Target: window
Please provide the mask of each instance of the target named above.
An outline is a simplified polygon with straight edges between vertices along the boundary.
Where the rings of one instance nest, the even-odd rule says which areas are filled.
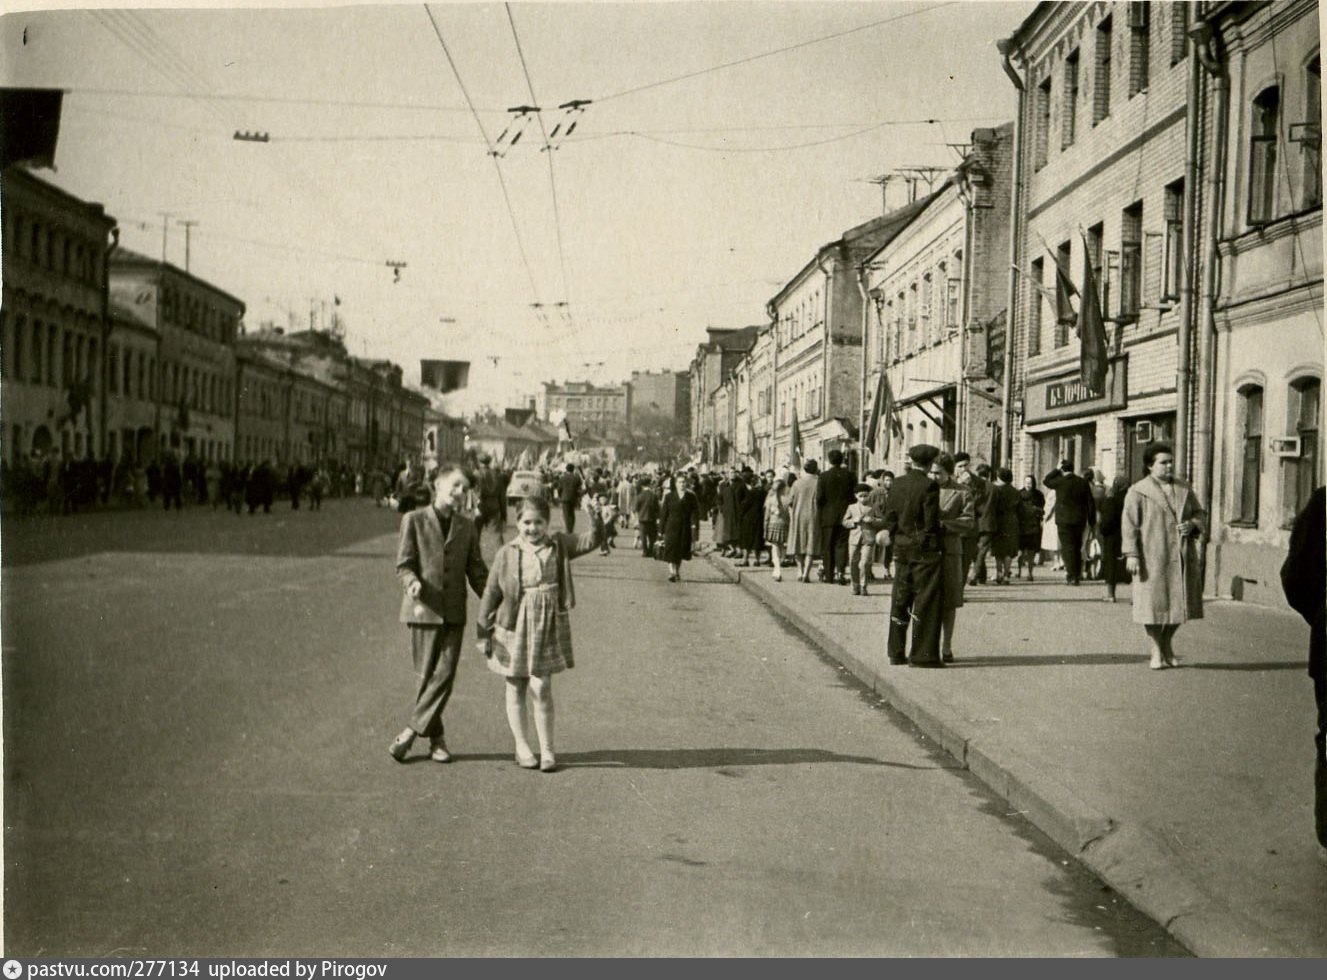
[[[48,324],[46,358],[46,384],[51,387],[57,387],[56,358],[58,348],[57,344],[59,331],[58,324]]]
[[[119,348],[113,344],[109,346],[107,358],[108,390],[109,394],[117,394],[121,391]]]
[[[1290,526],[1319,484],[1319,417],[1321,409],[1320,396],[1320,379],[1311,377],[1298,380],[1289,389],[1288,410],[1289,434],[1298,436],[1300,443],[1299,457],[1287,457],[1282,460],[1282,526]]]
[[[101,385],[99,378],[99,372],[92,367],[98,364],[98,342],[94,339],[88,339],[86,347],[86,358],[84,376],[89,383],[90,389],[93,394],[99,393]]]
[[[1251,225],[1266,223],[1275,217],[1275,173],[1280,106],[1279,87],[1273,86],[1263,90],[1253,101],[1252,110],[1250,149],[1248,221]]]
[[[69,333],[65,333],[62,340],[61,354],[62,358],[60,379],[63,387],[68,387],[74,379],[75,370],[74,339]]]
[[[1184,181],[1181,179],[1166,186],[1164,190],[1164,215],[1165,225],[1163,259],[1162,299],[1169,301],[1179,300],[1183,273],[1183,213]]]
[[[1033,357],[1041,352],[1041,335],[1045,298],[1042,291],[1044,280],[1044,259],[1040,257],[1031,262],[1032,292],[1029,299],[1028,354]]]
[[[30,379],[33,383],[40,384],[44,378],[43,360],[44,344],[44,333],[41,321],[34,320],[32,327],[32,361],[31,365],[32,371]]]
[[[1238,400],[1242,453],[1238,460],[1240,470],[1236,485],[1240,487],[1236,513],[1232,515],[1232,521],[1241,524],[1256,525],[1258,517],[1259,491],[1262,465],[1263,417],[1263,388],[1257,385],[1248,385],[1238,391]]]
[[[1034,134],[1034,169],[1041,169],[1046,165],[1048,158],[1048,150],[1051,119],[1051,78],[1047,77],[1037,88],[1035,105],[1036,119]]]
[[[1170,62],[1173,67],[1188,54],[1189,3],[1176,1],[1170,4],[1171,10],[1171,57]]]
[[[961,328],[961,292],[962,280],[958,278],[947,278],[946,310],[945,327],[952,332]]]
[[[1093,113],[1092,122],[1094,126],[1110,115],[1111,85],[1112,37],[1112,17],[1105,17],[1096,30],[1095,48],[1096,64],[1093,97]]]
[[[1141,303],[1143,205],[1141,201],[1123,210],[1122,217],[1118,308],[1120,321],[1132,321],[1137,319]]]
[[[1129,7],[1130,23],[1130,70],[1128,94],[1130,98],[1148,88],[1150,71],[1150,2],[1132,2]]]
[[[27,343],[26,332],[28,328],[25,316],[19,315],[14,320],[12,357],[6,357],[7,362],[12,360],[10,371],[11,376],[16,380],[22,381],[26,379],[24,356]]]
[[[1306,82],[1305,121],[1292,128],[1291,139],[1299,143],[1302,174],[1301,200],[1298,207],[1302,209],[1320,206],[1322,202],[1321,145],[1321,94],[1320,57],[1316,54],[1306,67],[1305,76]]]
[[[1061,348],[1068,344],[1069,327],[1076,322],[1075,312],[1072,306],[1069,290],[1057,281],[1056,296],[1056,326],[1054,347]],[[1060,244],[1056,251],[1057,279],[1062,276],[1065,284],[1073,283],[1070,272],[1071,244],[1067,241]]]
[[[932,274],[928,272],[922,275],[920,286],[918,314],[919,322],[919,336],[922,343],[931,343],[935,338],[931,314],[932,292]]]
[[[1064,69],[1064,84],[1061,135],[1061,148],[1065,149],[1073,144],[1075,140],[1077,103],[1078,99],[1080,54],[1076,48],[1066,59]]]

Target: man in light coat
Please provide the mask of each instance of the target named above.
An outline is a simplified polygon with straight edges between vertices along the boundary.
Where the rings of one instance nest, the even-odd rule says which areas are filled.
[[[404,760],[416,736],[429,737],[432,761],[447,763],[452,757],[446,745],[442,714],[451,695],[466,622],[466,583],[477,596],[482,596],[489,571],[480,551],[479,532],[473,521],[461,512],[469,483],[463,471],[453,466],[441,466],[435,476],[433,503],[408,512],[402,520],[396,570],[404,591],[399,619],[409,627],[412,654],[418,682],[410,723],[389,746],[389,753],[399,762]]]

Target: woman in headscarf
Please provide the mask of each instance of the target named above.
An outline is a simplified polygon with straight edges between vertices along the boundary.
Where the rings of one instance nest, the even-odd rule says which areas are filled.
[[[1119,584],[1126,584],[1130,581],[1122,553],[1122,527],[1121,520],[1125,497],[1129,488],[1129,481],[1126,476],[1116,475],[1106,495],[1098,506],[1097,527],[1102,549],[1102,576],[1106,586],[1107,593],[1103,601],[1111,603],[1116,602],[1116,589]]]
[[[1038,489],[1035,477],[1028,475],[1025,479],[1024,486],[1019,491],[1020,502],[1019,513],[1019,544],[1018,577],[1022,578],[1022,569],[1026,564],[1029,582],[1033,580],[1033,571],[1042,539],[1042,517],[1045,506],[1045,495]]]
[[[1174,479],[1174,450],[1166,443],[1151,443],[1143,455],[1147,475],[1128,489],[1121,517],[1122,548],[1128,572],[1133,577],[1133,620],[1144,626],[1150,644],[1150,669],[1157,670],[1179,666],[1172,643],[1179,626],[1188,620],[1202,618],[1202,581],[1198,544],[1206,529],[1206,515],[1188,485]]]
[[[739,517],[739,543],[743,555],[741,566],[758,566],[763,545],[763,520],[766,491],[759,477],[754,472],[746,475],[747,492],[742,499]]]
[[[929,473],[930,477],[939,487],[940,521],[944,529],[944,550],[942,562],[942,586],[941,657],[944,662],[953,662],[952,640],[956,624],[956,611],[963,606],[965,582],[962,548],[963,535],[971,532],[976,525],[974,493],[952,479],[956,461],[949,453],[941,453],[933,460]]]
[[[818,485],[818,465],[815,460],[808,460],[803,467],[804,472],[793,485],[789,500],[790,520],[788,552],[796,556],[799,569],[798,581],[805,583],[809,581],[812,566],[821,549],[818,507],[816,500]]]

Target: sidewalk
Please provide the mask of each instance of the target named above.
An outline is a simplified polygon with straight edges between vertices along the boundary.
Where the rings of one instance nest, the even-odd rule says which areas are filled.
[[[1231,602],[1210,602],[1206,618],[1183,626],[1175,643],[1181,669],[1149,671],[1142,628],[1132,623],[1127,587],[1116,605],[1105,604],[1099,583],[1072,589],[1046,571],[1047,581],[969,588],[954,637],[956,663],[946,670],[911,670],[885,661],[890,585],[876,582],[869,597],[854,597],[848,587],[797,583],[795,569],[775,583],[768,567],[744,569],[713,555],[710,560],[871,687],[1082,863],[1193,951],[1202,956],[1327,956],[1327,868],[1314,838],[1312,807],[1314,705],[1307,665],[1307,626],[1295,615]]]

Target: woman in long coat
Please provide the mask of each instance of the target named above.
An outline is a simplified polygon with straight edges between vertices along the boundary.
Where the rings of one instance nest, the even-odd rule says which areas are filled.
[[[1019,492],[1020,501],[1019,518],[1019,545],[1018,574],[1021,579],[1023,565],[1027,566],[1029,582],[1033,580],[1033,571],[1042,539],[1042,517],[1045,504],[1045,495],[1038,489],[1035,477],[1030,475],[1025,478],[1025,485]]]
[[[942,572],[942,612],[941,655],[944,662],[953,662],[952,640],[956,624],[956,613],[964,604],[965,577],[962,549],[962,539],[976,527],[974,493],[967,487],[959,484],[952,479],[956,460],[950,455],[942,452],[933,462],[930,471],[931,478],[939,486],[940,522],[944,529]]]
[[[1017,490],[1012,486],[1013,474],[1008,468],[1002,468],[997,471],[998,482],[990,487],[985,511],[991,513],[992,529],[993,534],[991,550],[996,566],[995,585],[1006,585],[1010,583],[1012,561],[1019,553],[1020,518],[1019,513],[1022,502]]]
[[[1098,506],[1097,517],[1097,528],[1102,550],[1102,575],[1107,591],[1104,601],[1112,603],[1116,602],[1116,592],[1118,584],[1127,584],[1130,580],[1125,567],[1125,561],[1122,554],[1122,515],[1125,498],[1129,488],[1129,479],[1121,474],[1114,478],[1110,489]]]
[[[659,527],[659,543],[655,552],[669,567],[668,582],[677,582],[680,577],[680,564],[692,557],[691,531],[693,510],[698,506],[695,495],[688,491],[676,475],[671,475],[667,478],[660,510]]]
[[[1145,627],[1151,650],[1150,668],[1156,670],[1178,666],[1171,642],[1181,623],[1202,617],[1202,579],[1198,543],[1205,531],[1205,514],[1188,485],[1174,479],[1174,455],[1169,444],[1152,443],[1143,456],[1148,475],[1128,489],[1121,516],[1122,549],[1133,584],[1133,620]]]
[[[816,497],[818,486],[818,464],[813,460],[808,460],[803,467],[804,473],[793,485],[789,498],[790,519],[787,552],[796,556],[799,568],[799,582],[809,582],[811,567],[820,550],[820,529]]]

